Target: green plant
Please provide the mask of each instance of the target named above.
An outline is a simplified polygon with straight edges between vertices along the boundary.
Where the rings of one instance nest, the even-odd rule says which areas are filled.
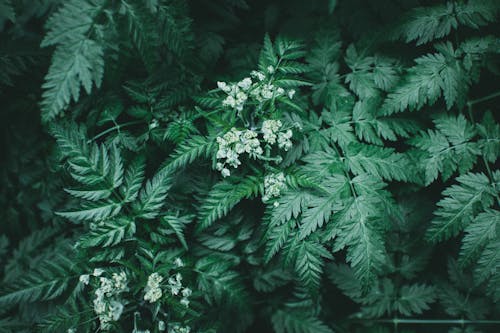
[[[6,108],[1,112],[5,160],[2,166],[0,261],[5,268],[0,275],[0,332],[250,332],[495,332],[499,328],[500,174],[496,164],[500,151],[500,127],[495,107],[500,96],[496,82],[499,72],[498,3],[476,0],[439,2],[388,0],[370,3],[359,1],[265,1],[89,0],[0,1],[0,96]]]

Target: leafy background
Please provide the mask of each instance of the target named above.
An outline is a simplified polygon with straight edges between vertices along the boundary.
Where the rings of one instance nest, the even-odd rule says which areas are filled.
[[[499,70],[498,1],[299,1],[55,0],[17,1],[1,0],[0,9],[1,180],[0,291],[0,332],[95,332],[100,325],[92,309],[92,293],[78,278],[100,267],[114,273],[125,269],[130,278],[126,309],[111,331],[159,332],[158,320],[190,326],[194,332],[497,332],[500,327],[500,227],[500,173],[496,165],[500,149],[500,127],[498,122]],[[233,127],[247,127],[232,109],[224,106],[216,81],[238,82],[255,69],[265,72],[270,65],[276,73],[271,79],[276,86],[297,91],[293,99],[279,98],[248,109],[258,128],[264,119],[279,119],[293,130],[293,147],[276,161],[247,159],[225,179],[216,169],[217,139]],[[175,257],[184,259],[183,276],[194,292],[188,311],[167,297],[153,306],[142,299],[148,275],[156,271],[171,273]],[[286,175],[286,189],[271,202],[262,203],[264,176],[279,171]]]

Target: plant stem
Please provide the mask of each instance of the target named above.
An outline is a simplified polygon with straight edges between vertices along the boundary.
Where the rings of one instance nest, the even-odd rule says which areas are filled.
[[[383,319],[373,320],[370,322],[380,323],[384,323],[397,325],[402,324],[425,324],[446,325],[464,325],[468,324],[481,325],[500,325],[500,320],[475,320],[453,319],[402,319],[395,318],[391,319]]]
[[[469,107],[475,104],[477,104],[500,96],[500,91],[498,91],[496,92],[491,94],[474,100],[468,101],[467,104]]]
[[[137,121],[133,121],[126,123],[122,124],[118,124],[106,130],[105,130],[97,135],[91,140],[89,140],[89,142],[94,141],[103,136],[115,130],[120,130],[121,128],[137,124],[143,123],[142,119]]]

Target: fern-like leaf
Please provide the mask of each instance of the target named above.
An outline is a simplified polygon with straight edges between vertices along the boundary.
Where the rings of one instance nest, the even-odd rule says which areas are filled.
[[[198,227],[201,231],[213,224],[216,220],[221,218],[228,214],[230,210],[244,198],[249,198],[257,194],[261,186],[262,179],[260,177],[250,176],[237,182],[223,181],[215,185],[211,190],[208,195],[203,201],[198,213]]]

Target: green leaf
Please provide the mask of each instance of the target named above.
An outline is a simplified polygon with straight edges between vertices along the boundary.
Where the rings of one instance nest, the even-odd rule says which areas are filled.
[[[437,203],[439,207],[436,211],[431,225],[427,231],[426,236],[428,240],[435,242],[455,236],[469,224],[480,210],[487,208],[493,204],[493,198],[494,192],[487,176],[481,173],[470,173],[457,177],[458,184],[452,185],[443,191],[444,198]]]
[[[193,162],[197,159],[201,157],[205,157],[206,158],[210,156],[214,148],[214,141],[210,138],[205,137],[201,136],[191,136],[189,139],[179,145],[169,159],[165,164],[165,169],[172,172],[185,167],[189,164]]]
[[[153,219],[160,214],[160,211],[164,204],[169,190],[173,184],[174,176],[168,168],[164,168],[159,170],[151,180],[147,181],[144,187],[140,193],[138,202],[134,203],[133,207],[136,217],[147,219]]]
[[[438,131],[430,130],[422,133],[417,137],[410,141],[411,144],[426,152],[426,154],[421,159],[422,167],[425,171],[425,176],[426,184],[430,184],[441,174],[445,181],[458,169],[459,173],[463,174],[471,170],[475,163],[480,152],[477,143],[471,141],[476,134],[474,127],[467,121],[463,115],[456,117],[446,115],[436,118],[434,122]]]
[[[414,178],[411,166],[405,155],[394,152],[394,149],[353,143],[353,144],[348,145],[346,152],[346,161],[349,168],[353,174],[358,175],[366,173],[382,179],[389,180],[407,181]]]
[[[67,218],[76,222],[87,221],[101,221],[115,216],[119,213],[121,209],[121,205],[112,201],[105,201],[86,206],[85,206],[80,210],[65,212],[56,212],[57,215]]]
[[[492,209],[487,209],[486,211],[478,214],[469,225],[464,229],[465,235],[462,242],[459,261],[463,266],[468,264],[477,258],[483,249],[489,242],[494,241],[497,237],[497,230],[500,230],[500,212]]]
[[[80,241],[82,247],[92,247],[101,246],[105,247],[117,245],[127,238],[131,238],[136,233],[136,225],[134,221],[127,218],[118,218],[105,221],[103,224],[99,225],[93,230],[82,238]]]
[[[396,310],[406,316],[410,316],[414,314],[421,314],[425,310],[430,309],[429,304],[434,302],[436,295],[436,291],[434,287],[425,285],[417,284],[411,285],[403,285],[400,290],[398,299],[395,303]]]
[[[271,319],[275,333],[333,333],[333,330],[331,329],[316,317],[303,311],[291,310],[279,310],[275,313],[274,313]]]
[[[262,181],[261,177],[249,176],[238,181],[233,181],[227,180],[220,182],[213,186],[208,195],[203,201],[198,212],[198,228],[201,230],[205,229],[211,225],[217,220],[227,215],[231,209],[243,199],[256,196],[261,186]]]
[[[27,303],[53,299],[59,296],[66,290],[71,279],[75,277],[74,273],[75,265],[71,257],[60,254],[53,258],[48,258],[42,262],[39,266],[28,274],[5,286],[1,289],[0,296],[0,306],[5,307],[16,304]]]
[[[323,271],[324,259],[333,259],[333,257],[323,245],[309,240],[302,240],[296,249],[294,250],[296,258],[295,265],[295,271],[297,272],[299,280],[303,285],[313,290],[318,288],[320,284]]]

